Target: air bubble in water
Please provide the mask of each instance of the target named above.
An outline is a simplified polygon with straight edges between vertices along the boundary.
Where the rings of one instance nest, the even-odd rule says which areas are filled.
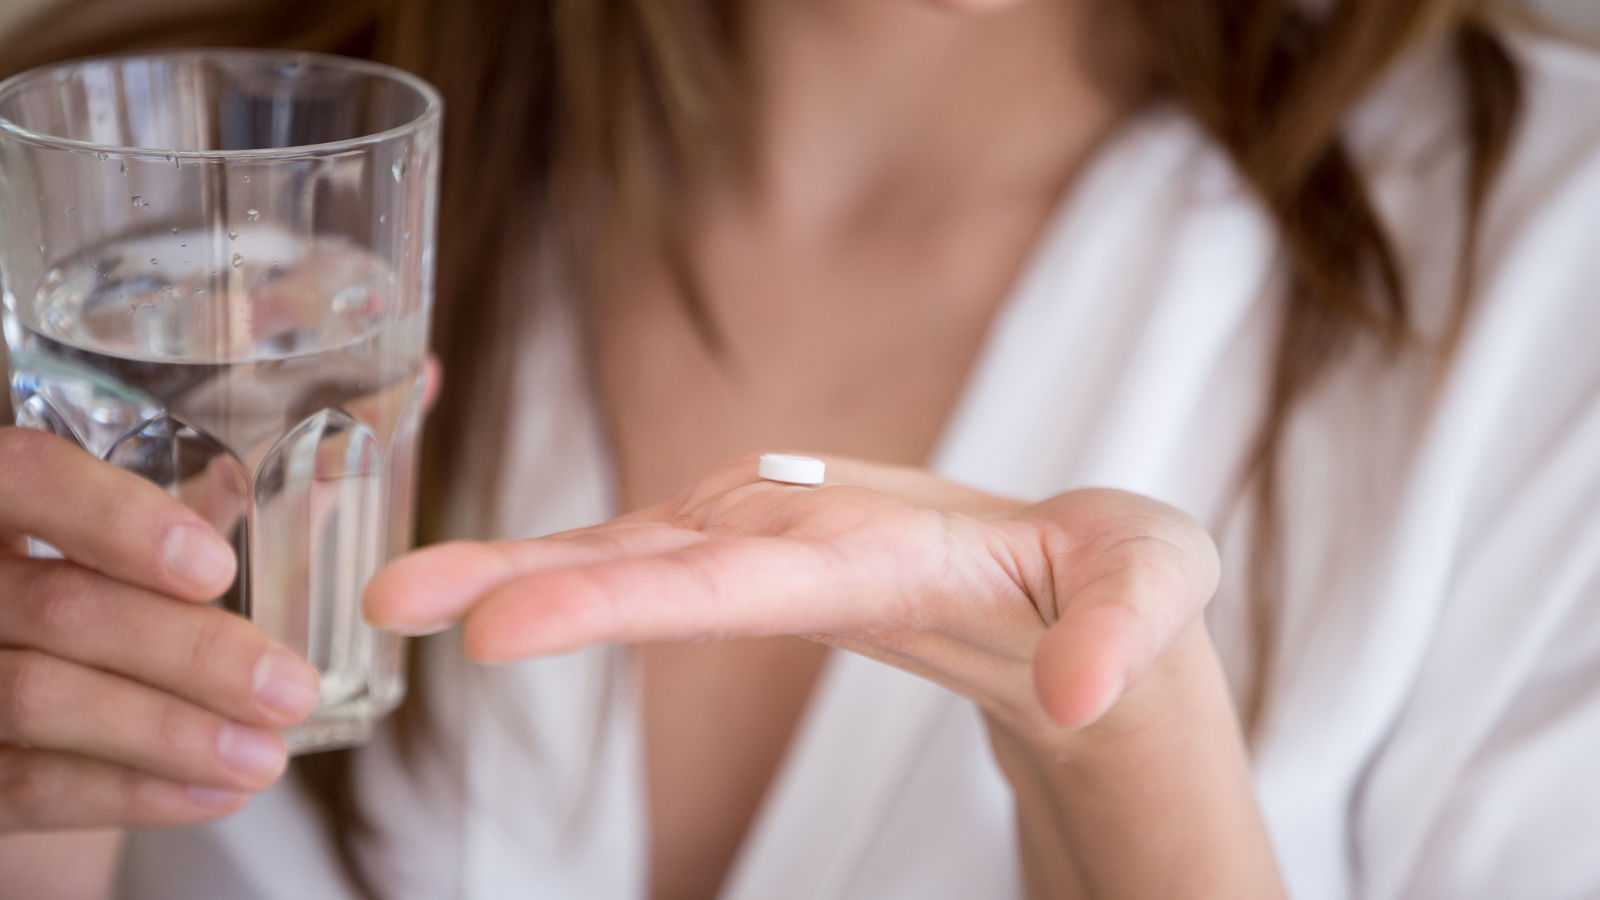
[[[258,210],[251,208],[246,211],[247,220],[251,222],[255,222],[259,220],[260,214]]]
[[[234,253],[231,260],[233,268],[240,268],[244,262],[244,257],[239,253]]]

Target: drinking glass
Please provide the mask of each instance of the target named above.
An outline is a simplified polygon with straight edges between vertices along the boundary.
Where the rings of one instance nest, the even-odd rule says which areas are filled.
[[[285,734],[294,753],[359,743],[404,694],[401,640],[370,628],[360,616],[359,595],[377,566],[409,546],[433,271],[441,100],[431,86],[403,72],[368,62],[305,53],[202,50],[90,59],[30,71],[0,84],[0,281],[12,404],[18,425],[55,432],[102,459],[156,482],[212,522],[238,552],[239,576],[220,602],[306,657],[322,675],[320,705],[308,723]]]

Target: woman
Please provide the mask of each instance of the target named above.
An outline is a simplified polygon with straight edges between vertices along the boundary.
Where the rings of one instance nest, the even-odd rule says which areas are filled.
[[[99,895],[112,880],[130,897],[1270,897],[1577,897],[1600,892],[1591,831],[1600,802],[1600,633],[1586,604],[1600,588],[1600,323],[1590,231],[1600,212],[1600,61],[1551,40],[1503,32],[1451,2],[1342,0],[1317,17],[1287,2],[626,3],[412,2],[335,4],[72,2],[21,27],[7,65],[137,43],[254,41],[366,52],[424,71],[452,102],[440,337],[446,382],[435,416],[435,514],[452,542],[398,560],[368,589],[368,617],[413,634],[465,627],[422,643],[412,707],[369,748],[311,761],[277,787],[283,748],[268,731],[305,713],[309,674],[245,624],[194,605],[225,585],[233,567],[166,497],[39,434],[4,433],[0,530],[50,539],[74,562],[0,561],[8,609],[0,618],[0,828],[110,830],[7,837],[4,873],[27,896]],[[827,455],[830,484],[818,491],[758,481],[749,452],[788,447]],[[138,622],[138,646],[108,637]]]

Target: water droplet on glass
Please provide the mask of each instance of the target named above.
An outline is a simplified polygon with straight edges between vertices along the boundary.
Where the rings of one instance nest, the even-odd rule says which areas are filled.
[[[388,220],[387,214],[381,214],[378,220],[380,224],[386,224]]]
[[[174,292],[174,286],[168,285],[161,289],[159,293],[163,296],[171,296]]]
[[[259,221],[260,216],[259,211],[253,208],[246,210],[247,220],[251,222]]]
[[[188,245],[187,242],[180,242],[180,248],[187,248]]]
[[[155,257],[150,258],[150,265],[155,266],[159,265],[159,260]]]
[[[108,160],[109,156],[107,152],[101,151],[97,151],[95,155],[98,160],[103,162]]]
[[[172,163],[176,167],[180,167],[181,165],[180,159],[176,153],[169,153],[167,156],[168,161]]]
[[[229,230],[228,235],[230,240],[237,240],[238,236],[238,232],[235,230]]]
[[[131,203],[136,208],[140,208],[144,202],[142,196],[143,195],[135,194],[131,196]]]
[[[243,183],[247,184],[251,183],[251,176],[247,174],[242,177]]]
[[[63,213],[66,217],[70,218],[74,216],[76,211],[76,207],[68,202],[63,205]]]
[[[47,247],[43,244],[38,244],[38,252],[42,254],[46,252]]]
[[[170,230],[170,234],[177,235],[179,232],[179,228],[173,226]]]
[[[125,161],[119,161],[119,170],[121,175],[126,176],[128,171]]]
[[[244,257],[239,253],[234,253],[231,260],[233,268],[240,268],[244,262]]]
[[[391,168],[391,173],[395,182],[400,182],[404,179],[407,169],[407,164],[406,160],[403,156],[393,164]]]
[[[412,238],[412,232],[407,231],[403,233],[403,240],[409,242]]]

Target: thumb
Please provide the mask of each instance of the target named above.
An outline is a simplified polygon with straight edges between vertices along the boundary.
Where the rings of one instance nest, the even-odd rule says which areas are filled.
[[[1098,721],[1149,668],[1157,651],[1157,638],[1135,609],[1122,602],[1103,602],[1072,611],[1045,632],[1036,649],[1033,664],[1034,685],[1042,707],[1055,722],[1069,728],[1081,728]]]

